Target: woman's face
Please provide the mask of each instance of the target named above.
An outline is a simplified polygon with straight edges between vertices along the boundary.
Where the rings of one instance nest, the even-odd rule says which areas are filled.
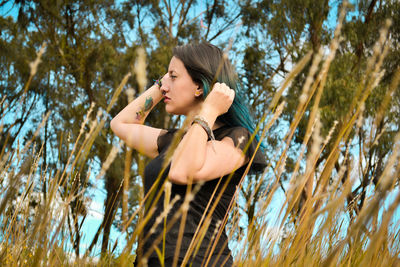
[[[162,79],[162,85],[161,89],[164,95],[164,99],[166,111],[169,113],[180,115],[187,115],[191,111],[195,109],[200,107],[202,100],[202,96],[195,96],[197,89],[202,91],[196,83],[194,83],[192,79],[188,73],[182,61],[176,57],[172,57],[169,65],[168,72]]]

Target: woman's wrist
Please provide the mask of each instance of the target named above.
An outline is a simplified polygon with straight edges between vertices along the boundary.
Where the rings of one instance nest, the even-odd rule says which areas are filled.
[[[145,91],[149,91],[150,93],[153,97],[153,98],[158,100],[159,101],[163,98],[163,94],[162,94],[160,86],[158,84],[154,83],[150,88]]]
[[[157,85],[153,85],[153,86],[146,90],[140,98],[141,98],[141,103],[140,103],[138,108],[135,113],[136,113],[136,117],[135,115],[136,120],[143,122],[152,109],[160,102],[163,96]]]
[[[200,117],[206,121],[211,129],[213,128],[215,122],[218,115],[210,109],[204,108],[202,108],[202,109],[197,116]]]

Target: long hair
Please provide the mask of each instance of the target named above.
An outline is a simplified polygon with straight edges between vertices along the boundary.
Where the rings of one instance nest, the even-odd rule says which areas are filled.
[[[205,99],[209,93],[212,85],[216,82],[225,83],[232,89],[235,91],[235,97],[232,104],[227,113],[220,115],[217,120],[230,126],[242,126],[249,130],[252,135],[255,130],[255,125],[253,117],[252,117],[242,95],[240,83],[237,74],[229,60],[219,48],[209,43],[204,42],[202,43],[191,44],[175,47],[173,50],[173,55],[182,61],[192,80],[203,88],[203,98]],[[256,134],[256,140],[259,141],[259,136]]]

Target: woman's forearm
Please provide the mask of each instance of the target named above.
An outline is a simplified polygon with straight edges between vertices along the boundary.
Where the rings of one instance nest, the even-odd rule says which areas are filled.
[[[130,103],[120,112],[112,120],[110,124],[112,130],[116,136],[117,136],[126,143],[126,145],[138,151],[143,154],[153,158],[158,155],[157,139],[160,133],[161,129],[150,127],[143,124],[149,113],[153,108],[162,98],[162,94],[159,89],[159,85],[154,85]]]
[[[163,97],[158,85],[153,85],[141,95],[134,100],[129,104],[112,119],[111,123],[111,127],[113,127],[113,124],[123,123],[128,124],[143,124],[145,120],[149,113],[158,102],[160,102]]]
[[[172,157],[171,166],[169,173],[170,180],[175,183],[186,184],[192,180],[195,173],[201,169],[205,161],[208,136],[206,132],[201,125],[194,123],[189,129],[179,144]],[[203,110],[198,114],[208,122],[210,128],[212,129],[213,126],[217,117],[215,114]]]

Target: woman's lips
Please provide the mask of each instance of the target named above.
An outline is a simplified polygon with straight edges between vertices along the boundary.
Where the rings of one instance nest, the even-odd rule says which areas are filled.
[[[165,103],[171,100],[170,99],[170,98],[165,96],[164,97],[164,101]]]

